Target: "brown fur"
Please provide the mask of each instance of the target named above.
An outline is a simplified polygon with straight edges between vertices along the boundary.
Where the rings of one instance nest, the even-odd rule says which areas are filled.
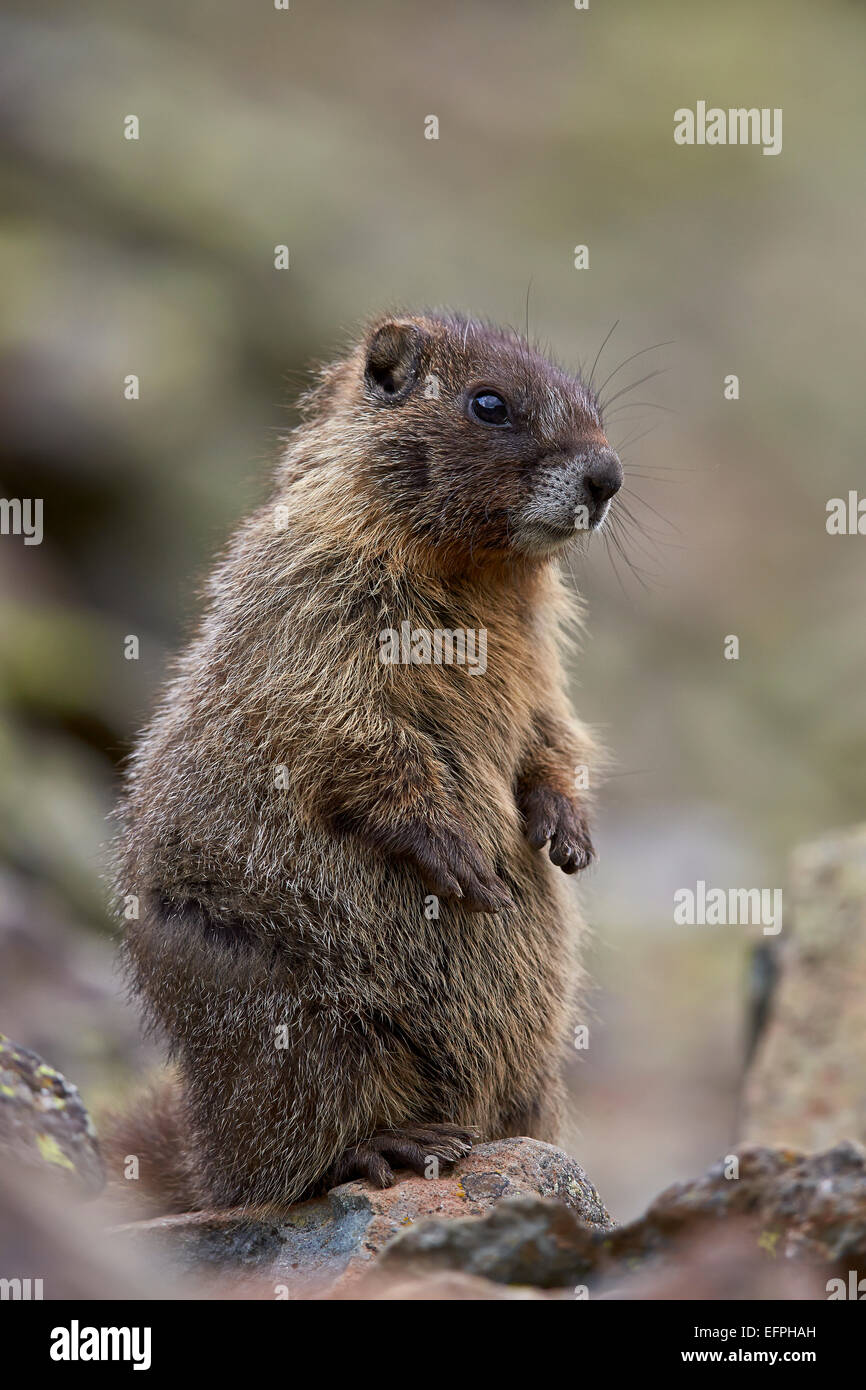
[[[520,521],[540,476],[555,461],[607,450],[596,404],[588,389],[511,335],[468,320],[430,314],[380,322],[320,377],[278,468],[274,497],[239,532],[211,576],[206,614],[131,762],[124,805],[121,891],[140,898],[140,916],[125,925],[130,976],[152,1022],[165,1031],[184,1091],[157,1108],[151,1098],[109,1141],[115,1165],[133,1151],[166,1171],[150,1183],[163,1210],[295,1200],[324,1183],[360,1173],[390,1183],[392,1163],[423,1169],[430,1155],[448,1163],[467,1149],[473,1134],[555,1137],[561,1097],[558,1071],[575,975],[576,908],[565,877],[592,858],[584,802],[574,799],[574,768],[593,759],[589,734],[568,713],[558,652],[566,601],[548,543]],[[383,665],[378,634],[408,620],[414,628],[488,630],[486,675],[458,665]],[[496,430],[469,418],[466,394],[487,386],[508,398],[515,426]],[[439,897],[439,920],[424,915],[430,893]],[[288,787],[274,785],[279,767],[287,769]]]

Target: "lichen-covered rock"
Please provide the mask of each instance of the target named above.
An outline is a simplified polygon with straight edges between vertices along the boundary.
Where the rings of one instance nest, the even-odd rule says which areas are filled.
[[[808,1156],[788,1150],[745,1149],[714,1166],[698,1181],[675,1184],[660,1195],[638,1221],[610,1230],[581,1222],[559,1202],[529,1197],[504,1200],[479,1221],[424,1219],[396,1236],[377,1261],[377,1271],[394,1279],[399,1268],[418,1277],[432,1270],[453,1269],[498,1282],[544,1287],[585,1286],[596,1292],[618,1285],[638,1271],[672,1280],[695,1248],[709,1249],[735,1239],[743,1267],[752,1267],[752,1286],[759,1286],[770,1266],[798,1259],[812,1272],[820,1270],[819,1286],[841,1270],[866,1269],[866,1153],[856,1144],[843,1144],[822,1155]],[[767,1278],[762,1281],[769,1287],[791,1281]]]
[[[0,1153],[8,1164],[19,1164],[82,1195],[92,1196],[101,1191],[105,1179],[92,1122],[76,1088],[32,1051],[15,1044],[0,1033]]]
[[[822,838],[797,850],[792,856],[783,935],[773,945],[777,974],[765,1029],[758,1042],[744,1090],[742,1133],[745,1141],[815,1151],[850,1137],[866,1144],[866,851],[866,826]]]
[[[406,1175],[391,1189],[379,1190],[357,1181],[280,1213],[245,1210],[200,1213],[135,1223],[117,1229],[115,1239],[131,1241],[139,1256],[157,1256],[186,1279],[228,1287],[248,1297],[412,1298],[499,1299],[506,1297],[825,1298],[828,1279],[859,1270],[866,1277],[866,1151],[849,1142],[818,1156],[751,1146],[725,1158],[697,1180],[675,1184],[660,1195],[638,1221],[616,1228],[580,1166],[560,1151],[526,1138],[479,1146],[449,1173],[433,1181]]]
[[[255,1271],[275,1286],[284,1286],[291,1292],[316,1292],[338,1284],[341,1289],[369,1270],[375,1257],[393,1237],[423,1217],[437,1216],[448,1226],[457,1218],[475,1221],[504,1199],[526,1195],[548,1199],[578,1225],[608,1230],[614,1225],[591,1181],[575,1161],[552,1146],[523,1137],[476,1146],[467,1157],[436,1179],[404,1173],[393,1187],[379,1190],[360,1180],[333,1189],[326,1197],[298,1204],[279,1214],[248,1211],[208,1212],[133,1223],[118,1229],[123,1237],[162,1251],[173,1263],[192,1271],[207,1268],[244,1273]]]
[[[417,1273],[427,1269],[452,1269],[500,1283],[559,1289],[591,1274],[596,1257],[591,1227],[578,1220],[570,1209],[554,1200],[528,1196],[502,1199],[482,1220],[460,1219],[447,1221],[440,1218],[422,1220],[397,1235],[381,1253],[377,1265],[382,1274],[393,1274],[397,1265],[406,1265]]]
[[[799,1257],[816,1262],[859,1262],[866,1271],[866,1149],[847,1141],[824,1153],[810,1156],[787,1149],[746,1146],[711,1168],[701,1179],[672,1185],[657,1198],[639,1220],[617,1229],[607,1247],[615,1259],[642,1259],[668,1249],[672,1241],[703,1223],[745,1218],[754,1230],[756,1240],[770,1259]]]
[[[472,1217],[483,1215],[502,1199],[527,1195],[555,1199],[573,1211],[582,1222],[609,1228],[614,1224],[597,1191],[579,1164],[557,1147],[529,1138],[523,1137],[476,1145],[466,1158],[434,1180],[407,1173],[391,1188],[379,1190],[360,1180],[335,1189],[331,1196],[341,1203],[358,1199],[369,1205],[387,1238],[421,1216]]]

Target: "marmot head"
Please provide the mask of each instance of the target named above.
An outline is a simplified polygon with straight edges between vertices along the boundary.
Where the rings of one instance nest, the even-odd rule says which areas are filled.
[[[453,551],[456,544],[464,555],[545,557],[602,524],[623,478],[622,466],[603,433],[598,402],[587,384],[553,364],[515,333],[454,315],[401,315],[376,322],[348,358],[326,369],[307,403],[329,434],[327,421],[352,444],[342,455],[357,484],[376,501],[374,511],[430,550]]]

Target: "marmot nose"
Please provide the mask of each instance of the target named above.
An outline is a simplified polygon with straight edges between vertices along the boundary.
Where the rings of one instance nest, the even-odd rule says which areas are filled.
[[[599,507],[610,500],[622,486],[623,478],[623,471],[621,463],[615,452],[609,448],[603,448],[595,452],[585,467],[582,481],[592,502]]]

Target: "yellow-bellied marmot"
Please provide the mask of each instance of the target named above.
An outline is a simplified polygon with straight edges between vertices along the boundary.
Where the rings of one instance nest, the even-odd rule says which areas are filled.
[[[554,561],[575,536],[600,524],[623,478],[590,387],[547,361],[518,335],[453,315],[423,314],[379,320],[344,357],[321,371],[278,468],[274,496],[238,532],[211,577],[205,615],[133,757],[122,807],[122,891],[140,899],[140,916],[126,924],[125,952],[134,988],[170,1043],[178,1080],[141,1104],[109,1143],[111,1152],[140,1154],[144,1184],[161,1210],[295,1200],[322,1185],[362,1174],[385,1186],[393,1168],[451,1161],[467,1150],[473,1135],[554,1137],[560,1099],[559,1064],[573,982],[577,913],[566,875],[593,858],[578,770],[592,762],[592,741],[568,711],[557,647],[566,602]]]

